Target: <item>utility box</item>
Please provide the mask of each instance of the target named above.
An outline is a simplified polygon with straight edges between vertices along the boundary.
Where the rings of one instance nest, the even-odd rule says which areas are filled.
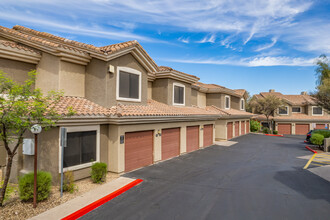
[[[325,138],[324,141],[324,151],[326,152],[330,152],[330,138]]]
[[[34,139],[29,139],[25,138],[27,139],[23,139],[23,154],[26,155],[34,155],[35,152],[34,145],[35,147],[34,143]]]

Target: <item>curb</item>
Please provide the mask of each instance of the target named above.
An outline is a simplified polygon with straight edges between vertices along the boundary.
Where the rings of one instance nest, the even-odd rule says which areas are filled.
[[[126,191],[143,182],[143,180],[139,179],[137,179],[132,182],[115,191],[108,195],[86,206],[63,218],[61,219],[64,220],[74,220],[79,218],[91,211],[120,195]]]
[[[317,152],[316,151],[311,149],[310,147],[306,146],[305,147],[305,148],[312,152],[316,154]]]
[[[279,135],[271,134],[264,134],[267,136],[274,136],[283,137],[283,135]]]

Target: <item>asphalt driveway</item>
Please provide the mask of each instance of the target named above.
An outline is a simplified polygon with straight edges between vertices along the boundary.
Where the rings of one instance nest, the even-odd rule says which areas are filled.
[[[309,171],[302,169],[307,161],[298,157],[312,154],[304,148],[303,138],[277,137],[250,134],[234,139],[238,143],[229,147],[213,146],[163,162],[126,174],[125,176],[144,179],[144,182],[86,215],[81,219],[150,219],[154,220],[167,219],[254,219],[300,219],[330,219],[330,183]]]

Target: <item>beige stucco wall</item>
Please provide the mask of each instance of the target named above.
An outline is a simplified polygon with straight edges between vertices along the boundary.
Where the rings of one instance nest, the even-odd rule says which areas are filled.
[[[73,96],[84,97],[85,95],[85,66],[77,64],[61,61],[60,64],[59,85],[59,89],[64,91],[64,95],[69,96]]]
[[[157,101],[160,102],[167,104],[170,102],[169,91],[168,93],[169,88],[169,84],[168,79],[156,79],[153,83],[152,94],[152,98]]]
[[[195,122],[160,123],[154,124],[148,124],[126,125],[120,125],[122,126],[114,125],[109,125],[109,154],[108,158],[109,170],[110,171],[118,173],[124,172],[125,168],[125,143],[120,145],[120,136],[125,134],[127,132],[141,131],[150,130],[154,130],[154,153],[153,151],[154,162],[157,162],[161,160],[161,136],[156,137],[156,133],[161,130],[167,128],[175,128],[180,127],[180,153],[182,154],[186,152],[186,126],[213,124],[216,122],[212,121],[197,121]],[[203,130],[199,129],[200,133],[200,148],[204,147],[203,146]]]
[[[191,101],[191,105],[196,106],[198,106],[198,100],[197,102],[198,97],[197,99],[198,93],[198,91],[194,89],[191,89],[191,99],[190,97]]]
[[[228,122],[232,122],[233,124],[233,128],[232,126],[233,132],[232,130],[233,137],[242,135],[241,130],[242,122],[245,122],[245,126],[244,128],[245,134],[249,133],[250,132],[250,128],[247,129],[246,127],[246,123],[251,120],[247,119],[229,119],[227,120],[223,119],[219,119],[221,120],[217,120],[215,124],[215,139],[216,141],[227,140],[227,124]],[[237,134],[235,134],[235,122],[238,121],[239,121],[239,133]]]
[[[241,98],[233,96],[229,96],[231,97],[231,108],[233,109],[240,110],[240,104]]]
[[[213,105],[218,107],[223,108],[222,98],[222,94],[218,93],[208,93],[210,94],[206,94],[206,105],[209,106]]]
[[[150,81],[148,81],[148,97],[147,95],[148,99],[152,99],[152,91],[153,83]]]
[[[206,93],[198,92],[197,95],[197,106],[200,107],[206,107]]]
[[[47,53],[43,53],[41,59],[38,64],[37,66],[37,70],[38,74],[36,81],[36,87],[41,89],[43,91],[42,92],[46,93],[52,90],[58,91],[59,89],[59,80],[60,62],[60,58],[49,54]]]
[[[5,73],[7,73],[10,78],[19,83],[24,83],[24,81],[28,79],[28,72],[29,72],[36,69],[36,65],[19,61],[12,60],[8,59],[0,58],[0,71],[2,71]]]

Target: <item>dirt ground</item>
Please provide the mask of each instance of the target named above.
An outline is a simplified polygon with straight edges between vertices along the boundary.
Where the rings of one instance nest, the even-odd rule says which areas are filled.
[[[68,192],[64,193],[62,199],[60,196],[59,186],[53,186],[49,198],[46,200],[38,203],[38,205],[36,209],[33,208],[32,202],[21,202],[19,199],[18,190],[16,189],[10,199],[6,202],[4,207],[0,207],[0,220],[20,220],[27,219],[46,211],[68,201],[89,191],[93,189],[99,185],[91,182],[91,178],[80,180],[76,182],[77,190],[73,193]],[[109,173],[107,175],[106,182],[109,182],[119,177],[119,174]]]

